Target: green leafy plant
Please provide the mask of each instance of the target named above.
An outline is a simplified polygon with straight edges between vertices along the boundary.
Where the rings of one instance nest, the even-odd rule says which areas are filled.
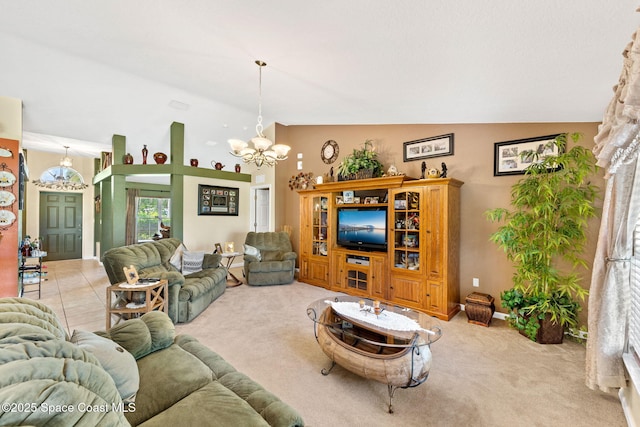
[[[578,267],[588,267],[582,256],[587,239],[587,221],[597,214],[593,205],[597,194],[597,187],[590,183],[590,177],[597,169],[593,153],[579,145],[574,145],[570,150],[566,150],[569,137],[576,144],[580,138],[580,134],[561,134],[544,148],[558,148],[558,154],[544,157],[532,152],[522,153],[523,158],[529,155],[533,162],[525,171],[525,176],[511,188],[511,209],[498,208],[487,211],[486,216],[490,221],[505,223],[489,238],[507,253],[507,258],[514,263],[513,288],[501,293],[502,306],[511,310],[510,324],[522,331],[531,339],[535,341],[541,319],[549,315],[552,322],[560,323],[564,327],[577,327],[577,315],[581,308],[578,300],[583,301],[589,292],[580,285],[580,276],[574,271]],[[563,270],[566,265],[571,267]]]
[[[374,148],[372,140],[366,140],[362,149],[354,149],[352,153],[344,158],[341,162],[338,168],[338,174],[343,177],[349,177],[356,174],[361,171],[366,170],[372,170],[372,177],[381,177],[384,171],[382,163],[377,158],[377,153]]]

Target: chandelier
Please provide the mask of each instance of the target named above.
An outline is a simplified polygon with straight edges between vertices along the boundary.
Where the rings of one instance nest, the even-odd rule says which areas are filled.
[[[265,164],[268,166],[275,166],[279,160],[286,160],[290,147],[283,144],[273,144],[273,142],[263,135],[263,130],[261,108],[261,94],[262,68],[268,64],[260,60],[254,61],[259,67],[259,102],[258,115],[256,129],[257,136],[251,139],[254,148],[249,147],[248,143],[242,140],[236,139],[232,139],[228,140],[231,147],[231,154],[242,159],[246,163],[255,163],[258,168]]]
[[[65,155],[60,161],[58,166],[51,167],[43,172],[39,180],[33,180],[34,185],[48,189],[65,191],[72,190],[81,190],[87,188],[88,186],[79,172],[72,168],[72,161],[68,154],[68,146],[64,146],[65,150]]]

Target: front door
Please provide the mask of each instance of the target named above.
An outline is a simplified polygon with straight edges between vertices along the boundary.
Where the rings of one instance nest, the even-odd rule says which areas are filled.
[[[79,193],[57,192],[40,192],[40,236],[44,239],[43,246],[47,253],[46,260],[50,261],[82,258],[82,207],[83,195]]]

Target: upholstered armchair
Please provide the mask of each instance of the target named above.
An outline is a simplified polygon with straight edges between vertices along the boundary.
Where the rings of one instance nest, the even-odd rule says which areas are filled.
[[[293,282],[294,278],[295,261],[298,254],[292,251],[292,247],[288,233],[284,232],[249,232],[246,237],[245,241],[244,262],[244,271],[248,285],[269,285],[288,284]]]

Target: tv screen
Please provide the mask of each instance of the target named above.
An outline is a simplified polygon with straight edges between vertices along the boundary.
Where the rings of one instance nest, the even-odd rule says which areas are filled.
[[[361,207],[357,208],[342,208],[338,209],[337,229],[338,228],[337,244],[341,246],[357,249],[368,250],[377,250],[386,251],[387,247],[387,209],[384,207]]]

